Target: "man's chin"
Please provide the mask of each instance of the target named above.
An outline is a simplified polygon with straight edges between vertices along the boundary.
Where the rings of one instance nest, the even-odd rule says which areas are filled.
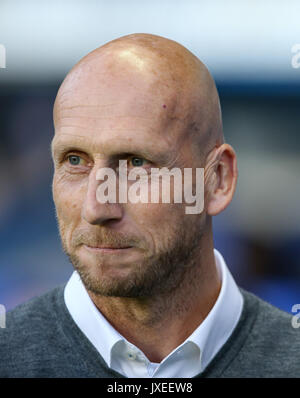
[[[142,261],[134,262],[122,261],[119,259],[108,256],[93,256],[91,257],[73,255],[69,255],[69,258],[74,268],[78,273],[83,283],[87,290],[97,295],[117,297],[140,297],[148,294],[152,287],[150,282],[152,278],[147,275],[147,262],[144,257]]]
[[[105,269],[97,267],[97,269],[92,269],[76,268],[87,290],[97,295],[113,297],[129,297],[133,298],[145,296],[146,291],[144,283],[140,280],[144,278],[137,278],[136,273],[128,267],[110,269]]]

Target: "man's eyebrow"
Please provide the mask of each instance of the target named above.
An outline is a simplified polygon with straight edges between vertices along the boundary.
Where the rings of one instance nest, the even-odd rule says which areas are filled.
[[[130,147],[126,148],[123,148],[119,150],[111,151],[107,155],[107,159],[116,159],[124,157],[125,158],[131,156],[139,156],[144,158],[148,160],[163,165],[168,165],[171,161],[170,152],[155,151],[144,148],[139,148]],[[60,159],[64,155],[69,152],[80,152],[89,154],[91,152],[81,145],[73,145],[70,143],[56,142],[52,141],[51,146],[51,152],[54,159]]]
[[[51,146],[51,151],[53,158],[60,158],[60,157],[68,152],[75,151],[80,152],[84,152],[84,151],[80,146],[67,144],[63,143],[55,143],[54,145],[54,141],[52,141]]]

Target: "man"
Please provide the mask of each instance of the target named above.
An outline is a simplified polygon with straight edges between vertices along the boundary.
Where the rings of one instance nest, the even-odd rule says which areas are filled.
[[[232,200],[237,180],[236,156],[232,147],[224,142],[218,94],[213,80],[205,66],[190,52],[174,41],[148,34],[133,34],[113,41],[87,55],[69,73],[60,88],[54,106],[55,135],[52,144],[54,165],[53,194],[63,248],[76,269],[68,283],[17,308],[7,315],[7,327],[0,332],[0,376],[6,377],[300,377],[299,349],[300,332],[291,326],[291,316],[275,308],[249,293],[237,287],[221,255],[213,246],[212,217],[223,211]],[[152,168],[204,169],[204,208],[197,214],[185,214],[186,203],[177,203],[173,197],[170,203],[99,201],[97,195],[101,182],[97,171],[109,168],[117,172],[120,159],[125,161],[129,171],[139,168],[148,176]]]

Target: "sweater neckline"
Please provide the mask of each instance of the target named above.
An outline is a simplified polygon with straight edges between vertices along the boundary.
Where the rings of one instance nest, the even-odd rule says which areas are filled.
[[[93,378],[98,378],[101,370],[105,372],[107,377],[124,378],[127,377],[108,367],[105,361],[96,349],[76,324],[70,314],[66,306],[64,299],[64,289],[66,284],[57,287],[53,302],[54,307],[53,314],[55,315],[57,326],[69,342],[70,349],[74,350],[74,354],[77,356],[79,361],[84,364],[88,374]],[[217,377],[221,377],[224,372],[241,350],[247,339],[254,325],[257,316],[259,301],[255,296],[241,288],[239,288],[244,298],[244,306],[239,320],[232,334],[206,368],[203,372],[192,378]]]

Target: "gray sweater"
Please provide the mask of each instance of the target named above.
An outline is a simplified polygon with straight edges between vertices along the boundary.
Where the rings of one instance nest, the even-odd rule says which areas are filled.
[[[63,377],[82,378],[106,378],[124,377],[108,367],[98,352],[77,326],[70,315],[66,307],[63,294],[64,286],[60,286],[45,294],[17,307],[7,314],[6,329],[0,329],[0,377],[49,377],[59,378]],[[300,377],[300,328],[296,329],[292,327],[291,320],[292,316],[274,307],[241,288],[245,300],[242,315],[232,335],[204,371],[195,377],[207,378],[220,377],[226,378],[239,377]]]

